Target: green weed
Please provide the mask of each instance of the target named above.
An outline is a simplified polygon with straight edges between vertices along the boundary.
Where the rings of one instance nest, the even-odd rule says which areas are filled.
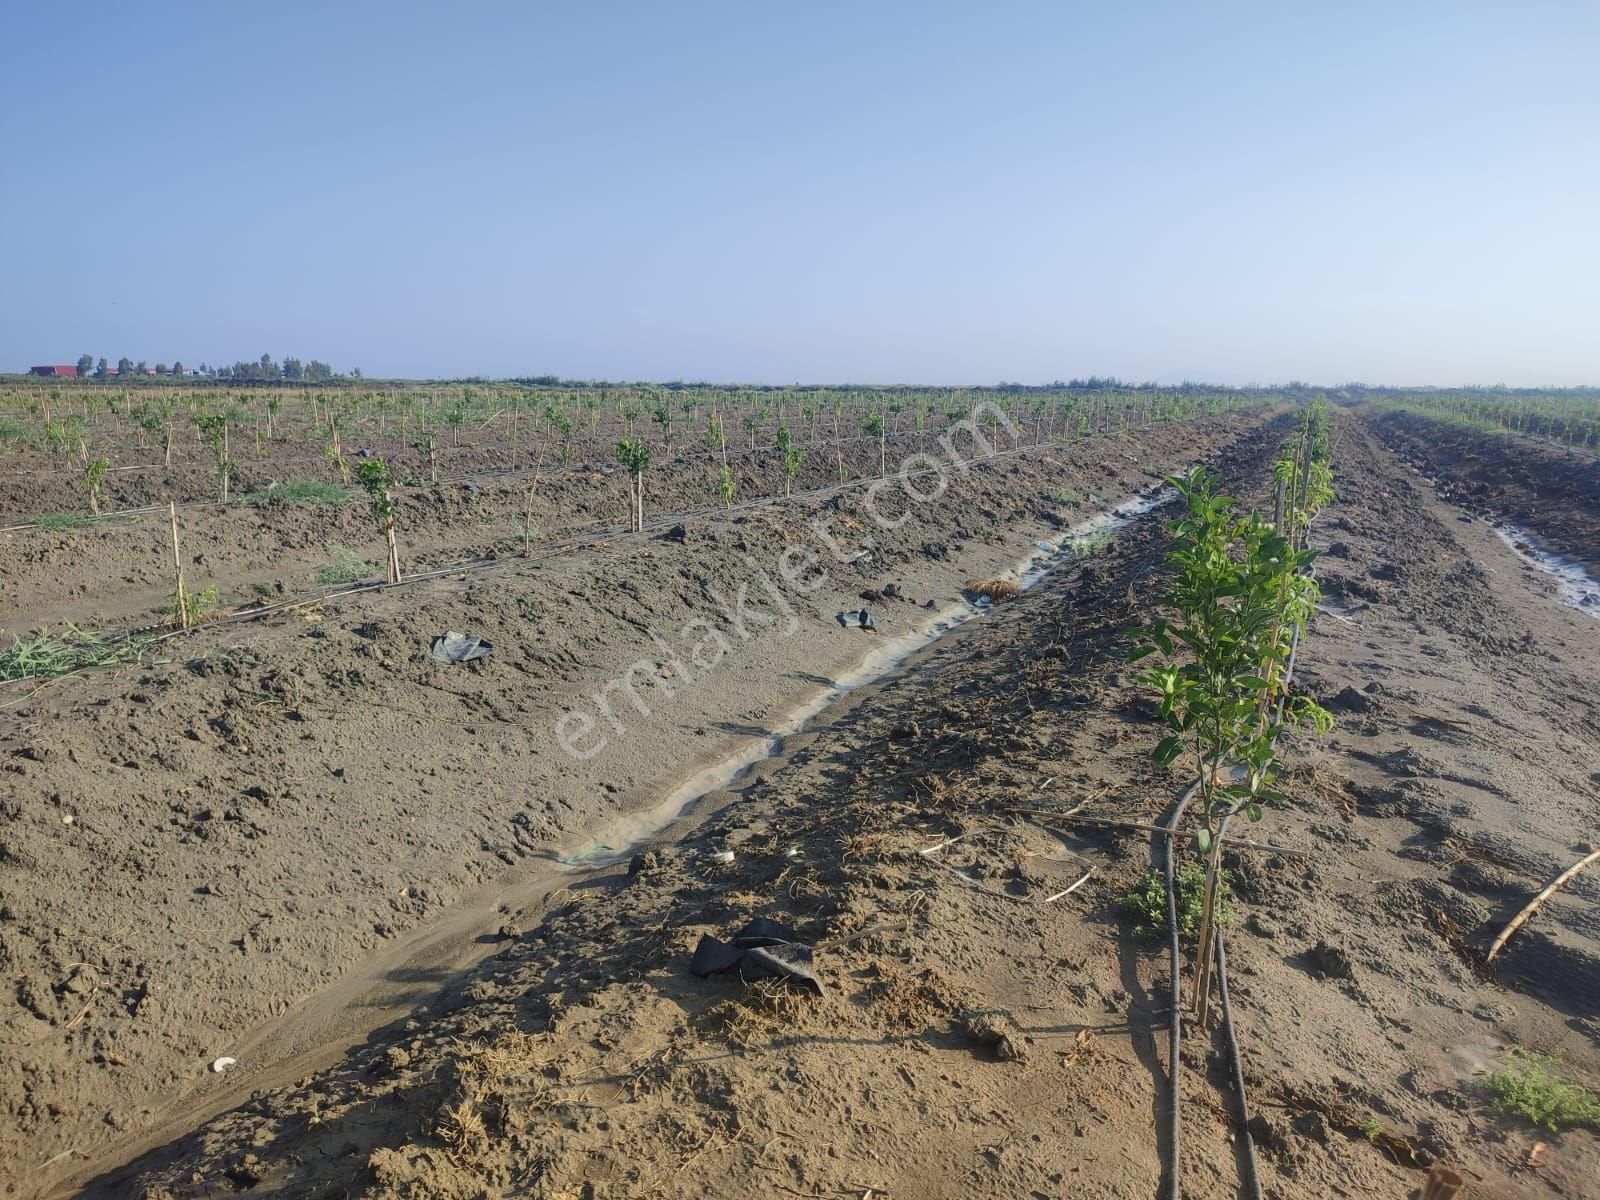
[[[1132,890],[1118,900],[1118,909],[1133,919],[1135,932],[1140,938],[1154,938],[1165,933],[1167,916],[1164,875],[1151,869],[1139,879]],[[1196,862],[1181,869],[1176,876],[1176,906],[1180,936],[1191,938],[1198,935],[1204,910],[1205,868]],[[1217,899],[1217,920],[1226,923],[1231,894],[1226,871],[1219,873]]]
[[[83,631],[69,624],[64,638],[38,634],[26,640],[14,635],[10,649],[0,651],[0,680],[11,681],[32,678],[55,678],[86,668],[119,665],[139,662],[155,642],[153,637],[104,637]]]
[[[1507,1066],[1491,1076],[1489,1088],[1496,1107],[1504,1113],[1522,1117],[1553,1132],[1565,1127],[1586,1126],[1600,1128],[1600,1097],[1558,1071],[1559,1056],[1515,1049],[1509,1057]]]
[[[62,512],[38,515],[34,520],[34,524],[38,529],[59,532],[83,528],[92,524],[92,518],[82,514]]]
[[[335,556],[333,560],[318,567],[315,573],[315,582],[322,587],[344,586],[372,578],[378,571],[378,565],[364,560],[344,546],[334,545],[329,548]]]
[[[208,586],[198,592],[186,592],[180,597],[175,590],[170,611],[179,621],[180,626],[186,629],[202,622],[206,617],[220,602],[218,590],[213,586]]]
[[[239,503],[257,506],[278,500],[291,504],[313,506],[344,506],[355,500],[355,493],[350,489],[334,483],[308,478],[297,478],[274,484],[265,489],[240,495],[236,498]]]

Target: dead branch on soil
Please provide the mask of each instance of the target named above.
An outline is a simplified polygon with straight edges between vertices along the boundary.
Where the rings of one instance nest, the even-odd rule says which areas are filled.
[[[1506,943],[1538,910],[1545,902],[1588,865],[1600,859],[1600,849],[1596,849],[1581,859],[1559,875],[1513,918],[1493,943],[1484,960],[1486,964],[1492,961]]]

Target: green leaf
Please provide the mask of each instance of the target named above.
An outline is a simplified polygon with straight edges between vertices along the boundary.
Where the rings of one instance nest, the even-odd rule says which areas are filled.
[[[1182,741],[1176,736],[1169,736],[1161,741],[1153,752],[1153,759],[1160,767],[1169,767],[1182,751]]]
[[[1196,831],[1196,841],[1198,852],[1203,855],[1209,853],[1211,846],[1211,835],[1209,830],[1205,828],[1201,828]]]

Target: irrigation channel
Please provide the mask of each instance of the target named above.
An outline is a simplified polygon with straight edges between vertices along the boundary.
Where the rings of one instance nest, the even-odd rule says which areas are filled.
[[[709,794],[735,785],[758,764],[781,755],[785,742],[854,691],[905,669],[907,676],[923,668],[912,657],[991,609],[990,601],[979,599],[946,606],[903,635],[882,640],[851,668],[772,722],[769,731],[689,775],[649,808],[619,816],[591,833],[583,844],[552,855],[473,892],[430,923],[393,942],[346,977],[307,998],[226,1051],[237,1062],[225,1075],[202,1077],[186,1092],[168,1098],[150,1127],[108,1150],[49,1194],[72,1196],[92,1178],[84,1196],[118,1196],[129,1182],[128,1168],[142,1155],[177,1138],[255,1093],[284,1085],[330,1065],[372,1033],[411,1015],[499,949],[494,933],[508,910],[542,911],[583,876],[627,859],[642,843],[667,831],[687,835],[698,821],[694,806]],[[1158,484],[1042,542],[1009,572],[1020,588],[1030,589],[1174,498],[1171,488]]]
[[[1530,534],[1508,522],[1495,521],[1493,525],[1495,532],[1524,563],[1538,571],[1550,576],[1556,581],[1558,598],[1563,603],[1600,620],[1600,583],[1579,564],[1539,548]]]

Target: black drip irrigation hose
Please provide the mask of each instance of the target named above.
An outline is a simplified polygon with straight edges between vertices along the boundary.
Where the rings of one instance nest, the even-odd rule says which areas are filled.
[[[1181,1032],[1182,1027],[1181,956],[1176,907],[1176,892],[1173,849],[1179,824],[1185,810],[1201,785],[1198,779],[1176,802],[1166,824],[1168,832],[1164,837],[1164,864],[1169,942],[1169,987],[1170,991],[1169,1074],[1167,1200],[1181,1200],[1180,1167],[1181,1114],[1180,1110]]]
[[[1201,785],[1197,779],[1176,803],[1165,825],[1164,870],[1167,904],[1171,1004],[1168,1133],[1168,1200],[1181,1200],[1180,1165],[1181,1118],[1180,1111],[1180,1061],[1182,1012],[1181,991],[1181,956],[1176,908],[1176,890],[1173,849],[1182,816]],[[1227,985],[1226,960],[1220,930],[1214,926],[1213,937],[1227,1059],[1237,1098],[1239,1128],[1245,1151],[1244,1185],[1251,1200],[1262,1200],[1258,1156],[1250,1129],[1251,1115],[1244,1083],[1241,1054]],[[1288,688],[1291,684],[1301,631],[1294,629],[1284,680],[1285,695],[1279,698],[1280,722]],[[1216,835],[1220,842],[1237,808],[1223,815]]]
[[[1225,949],[1220,927],[1213,924],[1213,937],[1224,1039],[1238,1104],[1238,1118],[1240,1133],[1245,1149],[1245,1187],[1251,1200],[1262,1200],[1263,1194],[1260,1179],[1258,1158],[1250,1124],[1252,1119],[1245,1087],[1241,1056],[1227,982]],[[1277,717],[1280,725],[1289,687],[1293,679],[1294,668],[1301,637],[1300,630],[1297,626],[1291,635],[1291,646],[1284,678],[1284,694],[1279,697]],[[1219,825],[1217,835],[1219,841],[1224,838],[1229,822],[1239,809],[1235,808],[1224,815]]]

